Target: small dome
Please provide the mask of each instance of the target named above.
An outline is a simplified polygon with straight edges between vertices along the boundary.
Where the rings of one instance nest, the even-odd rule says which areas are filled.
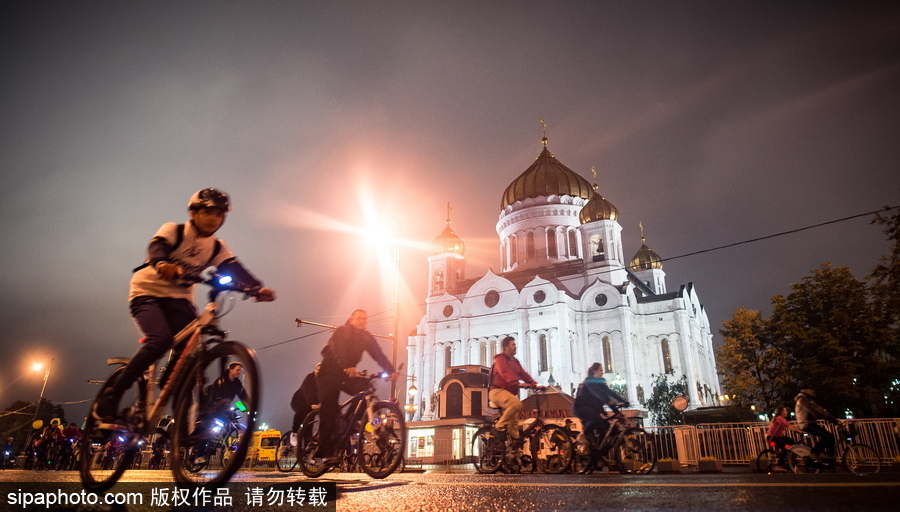
[[[456,235],[454,231],[450,227],[450,222],[448,218],[446,227],[439,236],[434,239],[432,243],[432,254],[455,253],[461,256],[464,255],[465,246],[461,238]]]
[[[595,190],[593,195],[581,210],[579,214],[579,221],[583,224],[600,220],[610,220],[617,221],[619,217],[618,209],[603,197]]]
[[[631,261],[630,268],[635,271],[654,269],[662,269],[663,265],[660,256],[649,248],[645,243],[645,239],[642,237],[642,245]]]
[[[501,201],[501,209],[528,198],[554,195],[558,196],[565,195],[587,199],[591,197],[591,186],[588,181],[558,161],[555,156],[550,153],[547,147],[547,139],[543,138],[544,148],[533,164],[520,175],[506,188]]]

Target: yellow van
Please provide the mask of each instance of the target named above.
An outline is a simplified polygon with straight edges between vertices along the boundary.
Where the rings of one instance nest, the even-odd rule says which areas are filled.
[[[254,431],[251,444],[247,458],[251,467],[261,466],[268,467],[274,467],[276,449],[281,437],[281,432],[274,429],[270,429],[265,431]]]

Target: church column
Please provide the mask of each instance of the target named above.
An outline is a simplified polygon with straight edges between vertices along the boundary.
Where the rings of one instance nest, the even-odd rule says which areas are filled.
[[[687,311],[683,309],[675,311],[675,316],[677,328],[679,335],[679,343],[681,359],[684,366],[684,373],[687,377],[688,390],[688,394],[690,398],[689,405],[692,409],[698,407],[700,403],[697,394],[697,379],[694,367],[694,354],[691,345],[691,333]],[[688,299],[683,299],[686,304]]]
[[[620,324],[622,326],[623,350],[625,357],[625,376],[628,393],[627,399],[631,402],[637,403],[636,385],[638,384],[635,363],[634,345],[633,334],[631,324],[632,317],[630,307],[621,306],[618,308]]]

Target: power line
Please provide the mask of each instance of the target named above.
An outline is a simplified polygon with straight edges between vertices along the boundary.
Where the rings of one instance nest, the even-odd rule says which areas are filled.
[[[696,255],[723,249],[782,236],[820,227],[846,221],[879,213],[886,212],[899,208],[900,206],[895,206],[891,207],[885,207],[881,209],[873,211],[850,216],[821,223],[778,233],[734,243],[693,252],[667,258],[661,258],[661,261],[667,261]]]

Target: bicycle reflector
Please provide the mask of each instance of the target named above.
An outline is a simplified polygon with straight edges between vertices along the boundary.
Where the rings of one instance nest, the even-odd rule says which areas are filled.
[[[240,401],[235,402],[235,406],[238,410],[242,412],[246,412],[247,410],[246,406]]]

